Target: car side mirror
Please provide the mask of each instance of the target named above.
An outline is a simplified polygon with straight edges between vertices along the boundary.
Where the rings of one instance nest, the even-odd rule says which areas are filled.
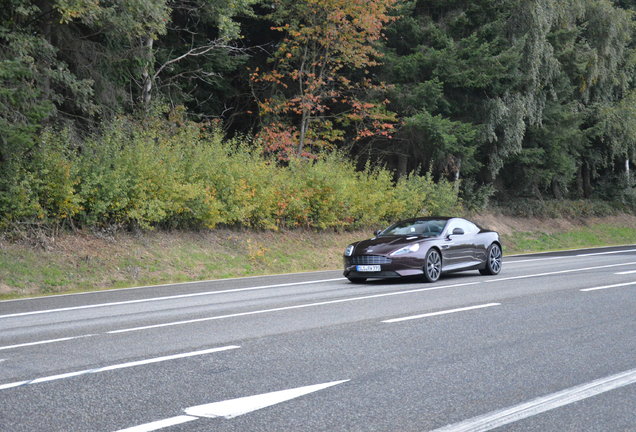
[[[381,232],[382,233],[383,230],[377,230],[375,231],[374,232],[374,236],[378,236]]]
[[[464,230],[460,228],[455,228],[452,233],[452,235],[464,235]]]

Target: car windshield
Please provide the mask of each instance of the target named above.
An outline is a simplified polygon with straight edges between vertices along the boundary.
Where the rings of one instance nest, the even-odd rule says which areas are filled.
[[[408,235],[429,237],[433,236],[437,236],[441,234],[448,220],[424,219],[420,220],[402,221],[395,224],[386,229],[379,234],[380,237],[385,236],[408,236]]]

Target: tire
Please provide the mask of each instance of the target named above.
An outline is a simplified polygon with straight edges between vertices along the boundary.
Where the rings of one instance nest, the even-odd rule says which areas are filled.
[[[486,265],[484,269],[480,269],[479,272],[483,275],[495,275],[499,274],[502,268],[502,253],[501,249],[499,245],[494,243],[489,246],[487,252],[487,256]]]
[[[366,278],[362,278],[348,277],[348,279],[351,283],[358,284],[365,283],[367,279]]]
[[[425,259],[425,264],[423,270],[423,274],[425,282],[436,282],[439,278],[441,274],[442,266],[442,259],[440,253],[437,249],[431,248],[427,253]]]

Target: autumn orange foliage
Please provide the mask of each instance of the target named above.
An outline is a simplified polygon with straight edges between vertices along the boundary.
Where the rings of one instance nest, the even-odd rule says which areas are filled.
[[[397,0],[273,0],[276,11],[271,17],[277,25],[271,29],[285,33],[271,59],[271,69],[264,71],[256,70],[251,73],[251,81],[268,89],[268,96],[258,101],[262,126],[259,136],[266,152],[276,153],[283,160],[295,155],[312,154],[325,148],[332,148],[345,139],[342,126],[354,125],[357,133],[353,140],[378,135],[390,137],[395,117],[386,111],[387,100],[373,101],[362,100],[360,95],[372,93],[381,94],[385,86],[374,79],[369,69],[378,64],[381,55],[373,44],[382,37],[383,26],[393,19],[389,14]]]

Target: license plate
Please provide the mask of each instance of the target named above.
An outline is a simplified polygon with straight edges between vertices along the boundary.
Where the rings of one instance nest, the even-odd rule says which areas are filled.
[[[355,267],[358,272],[377,272],[381,271],[381,266],[379,265],[359,265]]]

